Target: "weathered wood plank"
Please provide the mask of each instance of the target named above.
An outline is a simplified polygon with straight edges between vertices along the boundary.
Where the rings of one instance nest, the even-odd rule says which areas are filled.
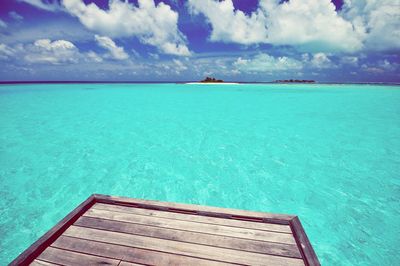
[[[298,218],[294,216],[192,205],[114,197],[94,194],[79,206],[13,261],[10,265],[32,265],[37,266],[60,265],[92,264],[104,263],[110,265],[132,266],[137,265],[160,265],[159,261],[165,261],[165,265],[204,265],[198,261],[218,263],[264,265],[320,265],[313,249]],[[62,245],[55,239],[75,239],[70,246]],[[178,258],[196,260],[190,263],[181,263]],[[154,261],[137,260],[137,258],[155,258]],[[46,256],[50,259],[60,259],[62,263],[46,260]],[[118,257],[119,253],[123,253],[125,257]],[[289,238],[282,241],[284,235]],[[78,226],[72,225],[75,221]],[[79,246],[75,241],[80,241]]]
[[[280,224],[289,224],[289,221],[295,217],[294,215],[288,215],[259,212],[231,209],[215,207],[186,204],[165,202],[119,197],[105,195],[93,194],[97,202],[102,203],[107,203],[109,204],[138,206],[151,209],[157,209],[173,211],[186,211],[191,212],[196,211],[203,215],[217,217],[228,217],[226,218],[235,217],[238,219],[244,218],[259,218],[267,222],[275,223]]]
[[[187,265],[210,266],[226,266],[230,264],[209,260],[196,258],[150,250],[136,248],[107,243],[97,242],[83,239],[64,236],[60,236],[51,246],[73,251],[78,251],[89,254],[105,256],[111,258],[120,259],[128,262],[149,265]]]
[[[287,233],[292,233],[290,226],[286,225],[275,224],[260,222],[243,221],[239,220],[204,216],[193,214],[187,214],[165,211],[160,211],[147,209],[135,208],[117,205],[97,203],[91,208],[104,210],[117,211],[149,216],[182,220],[196,222],[213,224],[245,228],[261,230],[280,232]]]
[[[218,225],[207,224],[190,222],[190,221],[173,220],[164,218],[154,217],[147,217],[145,216],[127,213],[115,212],[104,210],[94,209],[90,209],[82,216],[114,220],[154,226],[175,229],[219,235],[264,241],[289,244],[296,244],[293,235],[282,233],[264,231]]]
[[[312,247],[310,242],[304,230],[298,217],[295,217],[295,218],[291,220],[290,225],[293,229],[295,238],[296,238],[297,243],[303,254],[304,258],[309,266],[320,266],[320,263],[317,257],[315,252]]]
[[[182,242],[160,239],[122,233],[107,231],[95,229],[76,226],[72,226],[66,230],[63,235],[73,237],[127,246],[154,250],[206,259],[209,259],[231,263],[258,265],[277,265],[281,266],[288,265],[305,265],[302,259],[291,258],[241,251],[228,249],[188,243],[182,244]]]
[[[38,258],[39,260],[68,266],[69,265],[73,266],[78,265],[113,265],[117,266],[119,264],[120,260],[111,259],[102,257],[73,252],[65,250],[52,247],[48,247],[42,252]]]
[[[143,264],[130,263],[130,262],[121,261],[119,265],[120,266],[143,266]],[[170,263],[169,265],[171,265]]]
[[[165,228],[154,227],[145,225],[122,222],[89,217],[84,216],[78,219],[74,224],[74,225],[98,229],[123,233],[133,234],[176,241],[192,243],[226,248],[266,254],[284,256],[288,257],[301,258],[297,245],[293,244],[285,244],[270,242],[256,241],[248,239],[235,238],[224,236],[206,234]]]
[[[59,266],[59,264],[56,264],[43,261],[36,259],[31,263],[28,265],[33,266]]]

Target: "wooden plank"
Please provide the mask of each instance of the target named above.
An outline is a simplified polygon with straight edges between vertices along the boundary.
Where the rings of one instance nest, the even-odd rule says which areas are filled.
[[[142,266],[143,264],[130,263],[130,262],[121,261],[119,265],[120,266]]]
[[[31,263],[28,265],[33,266],[59,266],[59,264],[56,264],[43,261],[36,259]]]
[[[64,236],[60,236],[52,245],[52,246],[72,251],[78,251],[89,254],[96,255],[100,255],[111,258],[120,259],[128,262],[149,265],[187,265],[210,266],[226,266],[231,264],[185,256],[178,255],[156,251],[124,246],[107,243],[97,242],[83,239]]]
[[[73,225],[98,229],[123,233],[140,235],[145,236],[170,240],[220,247],[258,253],[283,256],[297,258],[302,258],[297,246],[295,245],[258,241],[247,239],[235,238],[223,236],[184,231],[180,230],[155,227],[145,225],[122,222],[89,217],[80,217]]]
[[[95,203],[95,199],[94,195],[92,195],[71,212],[52,228],[48,231],[40,238],[35,242],[27,249],[22,253],[13,261],[8,265],[12,266],[23,265],[27,265],[30,263],[45,249],[72,224],[88,209]]]
[[[180,242],[162,239],[158,239],[141,236],[122,233],[101,230],[76,226],[73,225],[65,231],[63,235],[72,237],[76,237],[84,239],[127,246],[148,249],[156,250],[164,252],[178,254],[200,258],[227,262],[232,263],[258,265],[278,265],[282,266],[287,265],[305,265],[302,259],[290,258],[271,255],[261,254],[215,247]]]
[[[75,266],[76,265],[113,265],[117,266],[121,260],[118,260],[85,254],[76,252],[73,252],[61,249],[49,247],[42,252],[38,258],[39,260],[68,266],[69,265]]]
[[[262,264],[259,256],[266,256],[270,259],[266,261],[271,265],[270,260],[275,261],[271,264],[284,265],[292,263],[297,264],[301,261],[300,265],[320,265],[320,264],[299,220],[296,216],[247,211],[192,205],[115,197],[94,194],[85,201],[15,259],[10,265],[36,265],[56,264],[35,258],[63,233],[71,232],[72,227],[65,231],[73,223],[87,210],[96,203],[114,204],[119,206],[117,211],[122,212],[123,206],[140,208],[140,213],[134,213],[130,215],[143,216],[158,221],[163,220],[176,220],[190,224],[203,224],[214,227],[214,233],[193,231],[174,227],[161,229],[165,222],[147,225],[142,219],[139,223],[135,221],[122,221],[111,219],[107,222],[119,222],[133,226],[152,228],[157,233],[154,237],[160,237],[161,230],[169,230],[168,239],[154,238],[154,239],[144,236],[114,232],[102,231],[104,233],[123,234],[136,239],[135,245],[161,245],[170,250],[170,252],[153,250],[150,252],[158,252],[164,254],[178,252],[176,255],[191,257],[181,252],[197,252],[201,255],[210,255],[203,249],[213,248],[212,256],[232,256],[227,260],[231,261],[237,257],[244,265],[256,261]],[[292,258],[251,252],[222,247],[211,247],[204,244],[198,244],[175,241],[171,240],[171,231],[185,231],[184,238],[174,238],[182,241],[186,240],[186,234],[190,234],[193,241],[193,234],[203,234],[212,235],[215,241],[219,238],[233,238],[242,241],[269,242],[264,240],[254,240],[254,235],[246,234],[248,238],[241,238],[236,236],[226,235],[226,229],[222,234],[217,229],[227,227],[241,230],[264,231],[263,233],[273,233],[274,230],[264,230],[251,225],[261,225],[265,223],[269,223],[281,225],[289,225],[293,233],[292,238],[296,243],[304,261],[296,258]],[[227,224],[219,224],[220,218],[229,219]],[[135,248],[139,250],[146,250],[145,246],[139,248],[131,246],[125,248]],[[278,263],[275,258],[291,260]],[[277,233],[290,236],[290,231]],[[164,245],[171,242],[176,244],[172,247]],[[249,262],[244,254],[251,254]],[[124,237],[125,245],[129,245],[129,241]],[[243,224],[249,224],[251,228],[245,228]],[[123,260],[130,263],[142,264],[142,263]],[[150,211],[151,215],[147,215],[143,211]],[[88,217],[84,219],[93,219],[97,217]],[[146,230],[146,234],[155,232]],[[236,254],[242,252],[242,257]],[[120,245],[116,241],[113,245]],[[195,250],[201,246],[202,250]],[[95,229],[85,228],[90,231]],[[293,246],[292,243],[285,246]],[[235,255],[228,252],[236,252]],[[199,216],[200,220],[196,221]],[[183,244],[183,247],[178,246]]]
[[[116,205],[97,203],[91,208],[97,209],[115,211],[131,213],[141,215],[174,219],[179,220],[183,220],[204,223],[214,224],[245,228],[261,230],[280,232],[287,233],[292,233],[290,226],[286,225],[266,223],[264,222],[256,222],[246,221],[231,219],[211,217],[207,216],[203,216],[196,214],[186,214],[174,212],[145,209]]]
[[[139,215],[95,209],[89,209],[83,216],[127,222],[160,227],[174,229],[205,233],[226,236],[265,241],[289,244],[296,244],[294,237],[289,234],[256,230],[241,228],[207,224],[198,223],[154,217],[148,217]]]
[[[312,266],[320,266],[320,263],[313,248],[312,247],[310,242],[298,217],[295,217],[295,218],[291,220],[290,225],[291,226],[294,233],[294,236],[298,245],[299,249],[300,249],[307,264],[307,265]]]
[[[200,214],[206,216],[239,219],[260,219],[265,222],[284,224],[288,225],[290,220],[294,218],[294,215],[289,215],[268,213],[231,209],[215,207],[176,203],[164,202],[147,200],[118,197],[105,195],[93,194],[98,203],[103,203],[120,205],[131,206],[137,206],[142,208],[153,209],[182,212],[189,212],[193,213],[195,211]]]

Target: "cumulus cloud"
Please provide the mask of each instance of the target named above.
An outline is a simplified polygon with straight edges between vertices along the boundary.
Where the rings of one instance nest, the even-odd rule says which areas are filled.
[[[400,2],[391,0],[345,0],[344,2],[342,14],[347,20],[351,21],[355,29],[363,38],[367,49],[374,50],[381,50],[400,49]]]
[[[19,21],[23,20],[23,16],[22,16],[16,12],[15,11],[11,11],[10,13],[9,11],[9,16],[13,19],[17,21]]]
[[[291,58],[283,56],[281,57],[274,57],[267,54],[262,53],[257,55],[250,59],[244,59],[240,57],[232,64],[239,70],[245,72],[264,72],[283,71],[298,70],[303,68],[303,64],[301,61]]]
[[[276,45],[293,45],[300,46],[303,50],[314,51],[327,51],[336,50],[353,51],[361,48],[361,43],[353,30],[352,24],[339,16],[335,10],[335,6],[328,0],[292,0],[285,2],[274,0],[264,0],[260,1],[258,9],[249,15],[245,15],[241,10],[235,10],[231,0],[220,1],[210,0],[201,1],[193,0],[189,0],[189,6],[194,13],[203,13],[212,27],[211,40],[216,41],[233,42],[243,44],[247,44],[268,43]]]
[[[87,56],[86,61],[90,62],[94,62],[99,63],[103,61],[103,58],[96,53],[92,51],[90,51],[85,55]]]
[[[160,51],[167,54],[187,56],[191,54],[186,44],[185,36],[178,30],[178,13],[172,10],[169,5],[162,2],[156,5],[153,0],[138,0],[138,7],[132,4],[127,1],[123,2],[119,0],[115,0],[109,1],[109,10],[100,9],[96,4],[92,3],[86,5],[82,0],[63,0],[62,2],[65,8],[71,15],[76,16],[85,27],[106,36],[115,37],[124,37],[135,36],[143,43],[157,47]]]
[[[202,13],[212,28],[210,39],[212,41],[232,42],[247,45],[252,44],[267,43],[275,45],[290,45],[295,46],[304,51],[317,52],[334,52],[338,51],[353,52],[365,48],[377,50],[396,49],[400,48],[400,5],[398,1],[388,0],[345,0],[343,11],[337,12],[333,3],[329,0],[291,0],[287,1],[275,0],[260,0],[258,8],[248,15],[241,11],[235,9],[231,0],[218,1],[214,0],[189,0],[189,7],[193,14]]]
[[[211,41],[234,42],[244,44],[251,44],[255,43],[266,42],[268,38],[268,34],[266,26],[266,18],[264,14],[261,10],[257,10],[257,11],[248,16],[239,10],[235,10],[231,0],[222,1],[206,0],[189,0],[189,7],[192,13],[196,14],[203,13],[212,27],[211,38],[210,36]]]
[[[174,64],[174,68],[177,74],[179,74],[179,73],[188,69],[188,67],[183,63],[179,60],[178,59],[174,59],[173,61],[175,65]]]
[[[0,60],[12,61],[25,64],[40,64],[61,65],[74,64],[80,62],[89,62],[99,63],[104,61],[104,59],[115,59],[120,60],[127,59],[128,56],[122,48],[115,45],[115,44],[111,39],[104,37],[96,36],[100,45],[110,52],[101,56],[94,51],[82,52],[71,42],[66,40],[56,40],[52,41],[49,39],[40,39],[28,44],[18,44],[11,47],[0,42]]]
[[[384,59],[378,61],[374,63],[365,63],[361,65],[361,70],[374,74],[390,73],[397,73],[400,68],[400,64],[396,62],[392,61],[389,61],[388,59]]]
[[[342,58],[341,56],[340,62],[343,64],[347,65],[356,66],[358,65],[358,61],[359,61],[358,57],[354,56],[343,56]]]
[[[389,60],[385,59],[384,60],[380,60],[378,63],[378,66],[385,70],[390,71],[397,71],[398,67],[399,69],[399,64],[395,62],[390,62]]]
[[[310,62],[312,67],[323,69],[321,68],[330,68],[334,66],[332,62],[325,53],[317,53],[315,54],[314,54]]]
[[[73,63],[78,62],[79,52],[76,46],[72,43],[68,41],[64,40],[60,40],[52,41],[48,39],[41,39],[34,42],[34,44],[27,47],[27,51],[31,51],[24,57],[27,62],[33,63],[48,63],[52,64]]]
[[[23,2],[24,2],[36,7],[36,8],[52,12],[54,12],[60,11],[64,8],[62,8],[57,0],[18,0],[16,1]]]
[[[109,57],[113,59],[120,60],[124,60],[129,58],[129,55],[125,52],[123,47],[121,47],[117,46],[113,40],[106,36],[103,36],[95,35],[95,39],[99,46],[109,51]]]

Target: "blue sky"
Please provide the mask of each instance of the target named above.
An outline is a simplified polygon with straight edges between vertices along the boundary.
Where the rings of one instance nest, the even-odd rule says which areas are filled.
[[[278,79],[311,79],[323,82],[400,82],[400,0],[234,0],[88,0],[1,0],[0,19],[0,81],[24,80],[155,81],[177,81],[198,80],[208,76],[234,81],[272,81]]]

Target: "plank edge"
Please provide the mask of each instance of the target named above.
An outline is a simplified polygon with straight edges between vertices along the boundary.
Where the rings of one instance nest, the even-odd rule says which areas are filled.
[[[16,258],[8,266],[24,265],[28,265],[35,259],[48,247],[71,225],[85,212],[93,205],[95,204],[96,199],[94,195],[92,195],[88,198],[72,211],[69,213],[60,221],[36,241],[32,244]]]
[[[277,214],[262,212],[258,212],[234,209],[216,207],[197,205],[157,201],[120,197],[98,194],[94,194],[97,203],[102,203],[109,204],[132,207],[165,211],[183,213],[188,213],[220,218],[258,222],[288,225],[292,219],[297,217],[293,215]]]
[[[321,265],[315,252],[307,236],[298,216],[295,216],[290,222],[289,224],[292,229],[293,235],[297,244],[298,247],[303,257],[304,262],[309,266],[319,266]]]

